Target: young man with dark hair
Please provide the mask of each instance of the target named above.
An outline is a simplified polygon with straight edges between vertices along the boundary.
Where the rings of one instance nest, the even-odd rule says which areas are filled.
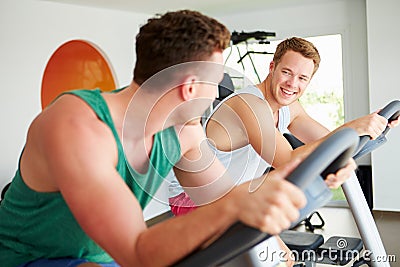
[[[132,83],[127,87],[107,94],[98,90],[77,90],[64,93],[35,118],[29,128],[25,145],[20,157],[18,169],[0,207],[0,262],[3,267],[31,266],[168,266],[187,255],[238,221],[275,235],[299,217],[298,209],[305,205],[304,193],[283,178],[297,165],[297,160],[277,170],[254,192],[249,193],[247,184],[235,187],[219,160],[207,157],[210,148],[201,145],[206,138],[199,117],[216,97],[217,85],[223,76],[222,51],[229,43],[230,35],[226,27],[217,21],[198,12],[183,10],[154,17],[141,27],[136,39],[137,60]],[[176,217],[147,229],[142,212],[164,178],[174,165],[178,167],[176,172],[183,185],[197,192],[204,205],[188,215]]]

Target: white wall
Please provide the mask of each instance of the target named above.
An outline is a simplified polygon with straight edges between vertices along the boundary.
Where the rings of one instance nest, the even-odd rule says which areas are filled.
[[[400,7],[400,2],[396,0],[367,0],[368,55],[369,65],[370,103],[371,111],[381,107],[382,103],[387,103],[394,99],[400,100],[399,75],[400,67],[399,69],[400,59],[399,52],[400,34],[400,19],[399,15]],[[400,177],[398,168],[399,160],[398,152],[400,149],[400,129],[397,127],[389,132],[388,136],[389,142],[372,154],[372,163],[374,183],[374,205],[377,210],[393,210],[400,211]]]
[[[19,155],[23,146],[28,126],[32,119],[41,111],[40,100],[41,81],[45,67],[52,53],[63,43],[72,39],[82,39],[90,41],[99,46],[107,55],[116,74],[117,83],[122,86],[129,83],[132,76],[134,57],[134,38],[138,29],[138,25],[144,23],[147,15],[113,11],[103,9],[89,8],[31,0],[0,0],[0,81],[1,87],[0,124],[2,128],[0,143],[1,148],[0,159],[0,188],[11,179],[15,171]]]
[[[11,180],[16,170],[19,156],[25,142],[25,138],[29,124],[41,110],[41,102],[40,97],[42,76],[48,60],[58,47],[67,41],[74,39],[81,39],[89,41],[96,45],[105,53],[114,70],[118,86],[128,85],[132,79],[133,67],[135,59],[134,41],[140,25],[144,24],[151,15],[64,4],[33,0],[0,0],[0,80],[2,96],[0,100],[0,123],[2,129],[0,142],[1,146],[0,161],[0,190]],[[149,218],[167,209],[165,202],[167,198],[167,191],[165,187],[156,194],[157,201],[151,202],[145,211],[145,218]]]

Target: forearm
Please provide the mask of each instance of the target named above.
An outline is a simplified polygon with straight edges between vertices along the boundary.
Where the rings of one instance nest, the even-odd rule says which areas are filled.
[[[275,155],[272,163],[269,163],[275,168],[281,166],[291,161],[296,158],[303,158],[312,152],[322,141],[322,140],[313,141],[305,145],[299,147],[294,150],[286,139],[281,133],[277,131],[275,139],[276,141],[276,146]],[[268,162],[263,153],[262,158]]]
[[[310,154],[324,141],[333,133],[329,133],[321,138],[307,143],[294,149],[290,146],[284,137],[280,134],[280,136],[276,138],[277,142],[276,150],[276,154],[272,166],[276,168],[285,164],[291,161],[296,158],[304,158]]]
[[[377,114],[377,112],[375,112],[351,121],[347,122],[340,127],[338,128],[348,127],[354,129],[360,136],[367,135],[371,137],[373,139],[377,138],[384,130],[387,126],[388,125],[388,121],[383,117]]]
[[[176,217],[156,225],[143,232],[139,237],[136,248],[136,252],[140,261],[141,266],[167,266],[171,265],[208,241],[218,236],[237,220],[236,212],[234,205],[228,201],[229,197],[225,197],[209,205],[200,207],[188,214]]]
[[[308,155],[318,147],[326,138],[325,137],[308,143],[302,146],[296,148],[292,151],[291,156],[292,159],[298,157],[303,158]]]

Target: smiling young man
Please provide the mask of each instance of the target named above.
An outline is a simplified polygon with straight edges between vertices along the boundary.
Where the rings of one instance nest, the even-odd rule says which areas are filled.
[[[307,155],[332,132],[310,117],[301,105],[298,100],[304,93],[313,76],[318,69],[320,61],[320,56],[316,47],[310,42],[302,38],[292,37],[283,41],[278,45],[272,61],[269,66],[269,74],[263,82],[255,86],[249,86],[236,91],[221,102],[213,111],[204,124],[206,135],[212,142],[211,146],[214,152],[228,170],[236,182],[244,182],[259,176],[268,166],[279,167],[302,155]],[[375,112],[368,115],[346,123],[337,129],[348,127],[355,129],[359,135],[369,135],[373,138],[379,136],[388,124],[387,120]],[[173,178],[169,178],[172,180],[170,187],[170,204],[172,211],[176,214],[183,214],[195,209],[197,203],[192,201]],[[348,178],[355,165],[354,161],[350,160],[346,168],[328,176],[326,183],[330,188],[337,188]],[[285,131],[289,131],[306,144],[306,145],[294,150],[282,135]],[[392,127],[398,124],[397,120],[388,125]],[[281,244],[283,249],[288,250],[285,246]],[[274,249],[280,248],[275,245]]]
[[[279,118],[279,113],[287,118],[286,127],[289,131],[306,144],[326,136],[330,131],[309,116],[301,105],[298,100],[304,93],[312,78],[318,69],[321,60],[317,48],[310,42],[302,38],[297,37],[293,37],[284,40],[278,45],[273,58],[269,66],[269,73],[264,81],[257,86],[264,96],[273,112],[275,122],[278,127]],[[338,128],[349,127],[357,131],[360,136],[365,135],[369,135],[374,139],[379,136],[388,124],[387,120],[375,112],[363,117],[347,122]],[[390,128],[396,126],[400,121],[397,120],[389,124]]]
[[[273,58],[269,65],[269,73],[263,82],[255,86],[248,86],[235,92],[222,101],[213,111],[204,126],[208,139],[213,140],[217,155],[221,153],[220,158],[228,159],[224,166],[236,166],[240,162],[248,162],[245,170],[254,170],[250,165],[259,164],[260,160],[248,160],[251,153],[256,159],[256,154],[273,167],[281,166],[299,155],[310,153],[322,140],[331,134],[329,130],[308,115],[298,100],[304,93],[313,76],[318,69],[321,60],[318,50],[311,42],[299,37],[293,37],[284,40],[278,45]],[[379,136],[388,124],[386,119],[375,112],[365,116],[346,123],[334,131],[346,127],[354,128],[360,136],[369,135],[374,139]],[[186,203],[184,194],[177,183],[173,182],[170,187],[173,197],[170,202],[173,210],[177,209],[177,213],[190,211],[194,203],[190,202]],[[307,145],[293,150],[282,134],[289,131]],[[341,185],[344,181],[346,176],[339,175],[330,177],[326,182],[330,187],[335,188]],[[227,157],[223,152],[232,152],[235,156],[239,150],[248,145],[252,151],[247,154],[243,153],[239,156]],[[253,174],[245,171],[242,175],[242,180],[251,179]],[[390,122],[389,127],[395,127],[400,120]],[[274,140],[273,146],[268,145],[269,140]],[[270,124],[275,125],[275,129],[271,129]],[[240,172],[235,171],[236,175]]]

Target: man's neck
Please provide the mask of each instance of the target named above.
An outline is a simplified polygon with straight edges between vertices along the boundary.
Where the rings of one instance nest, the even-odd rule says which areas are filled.
[[[167,127],[165,124],[167,117],[163,115],[168,113],[164,112],[162,107],[157,103],[159,103],[157,94],[146,92],[140,88],[137,84],[133,82],[129,87],[125,93],[124,99],[128,98],[129,102],[127,106],[125,117],[125,125],[131,125],[133,128],[130,136],[136,139],[137,138],[141,139],[147,136],[152,136],[156,133]]]

